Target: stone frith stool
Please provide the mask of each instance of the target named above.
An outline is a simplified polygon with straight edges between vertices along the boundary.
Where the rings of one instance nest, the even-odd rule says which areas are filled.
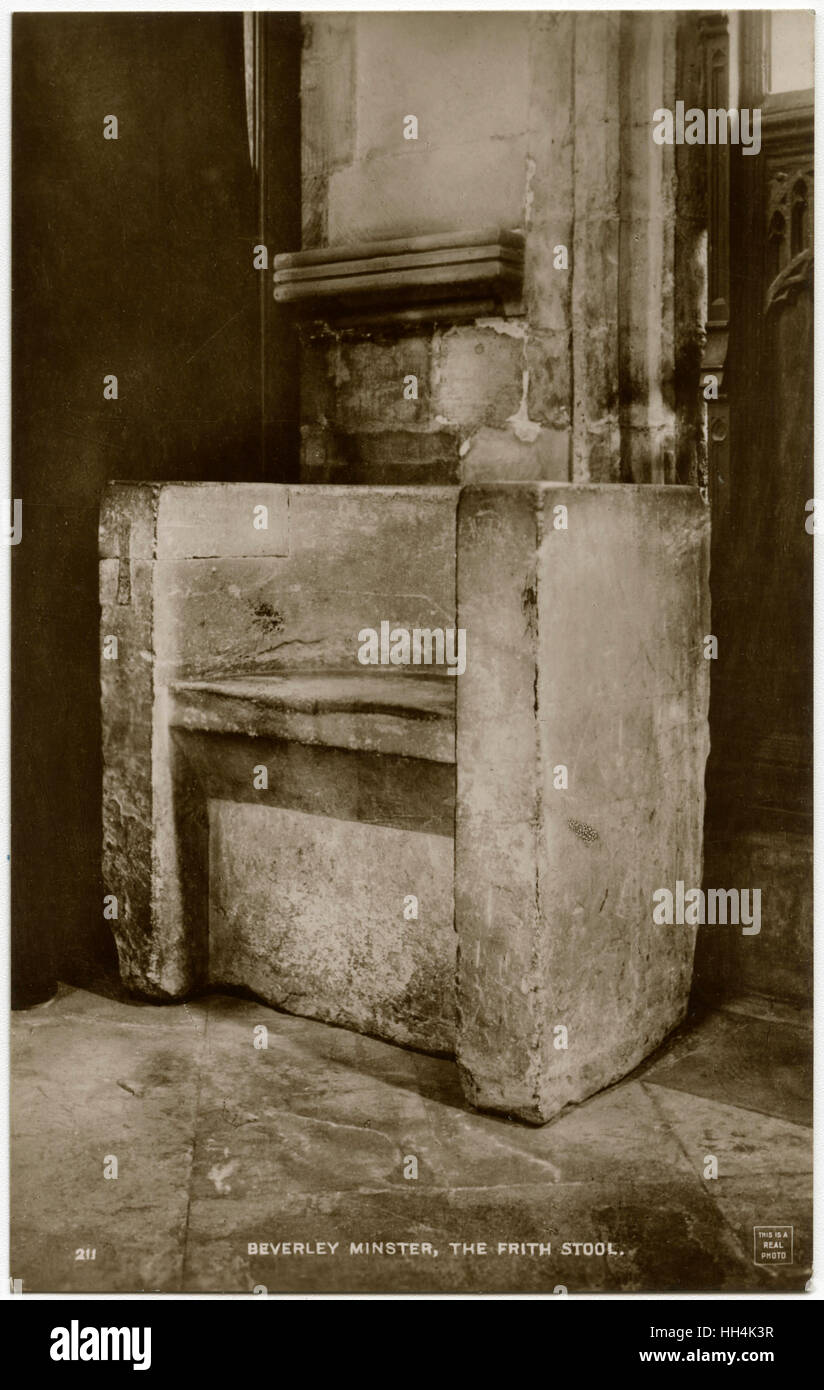
[[[696,928],[654,925],[652,894],[679,879],[700,885],[704,766],[708,748],[708,518],[697,490],[674,487],[500,483],[453,489],[204,484],[109,485],[101,519],[102,682],[105,894],[125,982],[145,996],[172,1000],[210,986],[243,986],[272,1005],[425,1050],[456,1055],[468,1099],[476,1106],[540,1123],[628,1072],[683,1018],[689,993]],[[465,632],[465,671],[451,656]]]

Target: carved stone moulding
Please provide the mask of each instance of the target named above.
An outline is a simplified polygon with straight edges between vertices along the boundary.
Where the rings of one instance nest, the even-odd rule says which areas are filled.
[[[365,242],[275,256],[274,291],[276,301],[291,305],[309,319],[332,321],[343,327],[412,323],[440,318],[461,319],[493,314],[506,316],[522,312],[521,295],[523,279],[524,240],[521,232],[485,228],[474,230]]]

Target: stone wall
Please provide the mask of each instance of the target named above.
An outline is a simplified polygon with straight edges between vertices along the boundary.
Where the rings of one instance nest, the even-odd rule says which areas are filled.
[[[243,80],[243,25],[240,13],[17,13],[14,18],[13,497],[23,499],[23,540],[11,553],[13,626],[11,855],[15,990],[23,999],[50,957],[58,978],[85,985],[113,966],[110,935],[100,915],[100,755],[97,536],[101,491],[108,479],[290,479],[298,432],[294,352],[279,354],[270,366],[267,426],[278,438],[278,452],[263,459],[260,408],[260,275],[250,267],[257,226],[254,179],[249,160]],[[279,207],[271,230],[284,238],[298,237],[298,189],[289,180],[299,129],[288,98],[297,93],[300,41],[296,16],[271,16],[280,101],[272,116],[272,137],[278,148]],[[103,139],[103,116],[110,112],[119,118],[119,139]],[[104,375],[118,376],[118,399],[104,399]]]
[[[651,115],[657,106],[672,106],[679,62],[679,95],[688,95],[694,77],[675,14],[501,13],[306,15],[302,89],[303,246],[308,249],[491,226],[525,233],[525,272],[521,312],[460,323],[446,319],[409,328],[340,329],[334,322],[304,323],[302,350],[302,475],[305,480],[344,482],[470,482],[489,479],[702,482],[696,344],[704,318],[700,228],[687,220],[676,244],[674,227],[678,193],[675,151],[651,139]],[[417,378],[417,398],[404,398],[404,378]],[[404,122],[417,119],[417,139],[404,138]]]

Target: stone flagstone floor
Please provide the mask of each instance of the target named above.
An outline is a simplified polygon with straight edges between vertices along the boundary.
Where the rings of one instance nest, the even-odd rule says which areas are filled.
[[[803,1291],[812,1245],[810,1031],[796,1013],[766,1001],[744,1000],[690,1022],[631,1077],[539,1129],[471,1112],[462,1097],[454,1064],[282,1013],[247,999],[215,994],[184,1005],[157,1007],[62,986],[55,1000],[13,1016],[11,1274],[30,1292],[222,1291],[247,1294],[261,1284],[270,1292],[551,1292],[560,1284],[572,1292]],[[794,1228],[794,1264],[780,1268],[755,1265],[753,1226],[781,1222]],[[425,1242],[439,1253],[350,1254],[350,1242]],[[611,1254],[563,1253],[563,1243],[610,1242]],[[551,1253],[498,1252],[499,1244],[550,1243]],[[282,1245],[277,1255],[249,1253],[249,1244]],[[718,1159],[718,1179],[703,1178],[707,1154]],[[313,1253],[283,1253],[283,1243],[311,1244]],[[417,1159],[418,1179],[404,1178],[405,1159]],[[268,1048],[253,1046],[260,1023],[268,1030]],[[314,1252],[317,1242],[338,1243],[335,1255]],[[115,1156],[118,1179],[103,1176]],[[452,1244],[475,1243],[474,1254]]]

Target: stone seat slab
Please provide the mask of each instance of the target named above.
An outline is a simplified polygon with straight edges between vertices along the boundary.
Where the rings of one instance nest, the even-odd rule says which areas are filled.
[[[455,677],[359,672],[295,672],[279,675],[222,677],[205,680],[177,680],[170,683],[169,724],[191,732],[261,737],[451,763],[455,762]]]

